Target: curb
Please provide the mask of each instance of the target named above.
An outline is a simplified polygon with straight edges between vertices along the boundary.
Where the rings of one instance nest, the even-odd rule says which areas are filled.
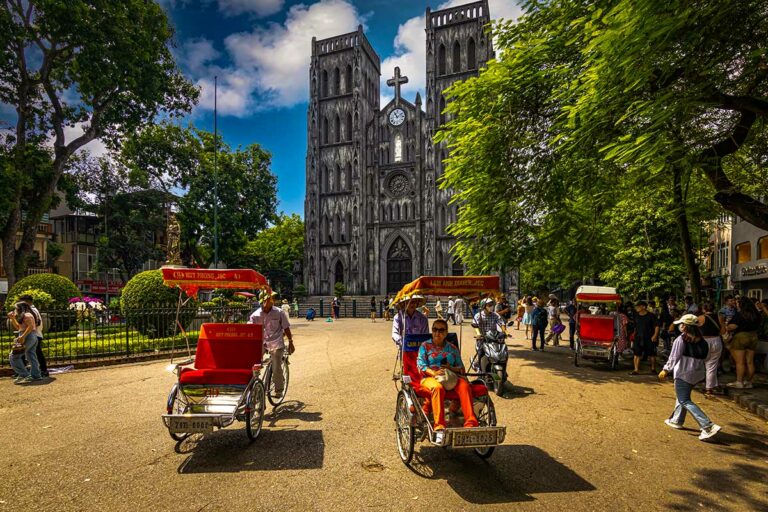
[[[762,418],[768,420],[768,400],[754,395],[750,390],[745,390],[728,388],[726,387],[725,395],[743,408],[748,410],[753,413]]]

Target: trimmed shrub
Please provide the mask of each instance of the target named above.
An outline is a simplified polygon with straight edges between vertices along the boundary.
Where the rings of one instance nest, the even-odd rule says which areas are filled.
[[[44,292],[51,296],[52,301],[45,309],[55,312],[50,314],[49,324],[46,329],[51,332],[67,331],[76,321],[74,312],[68,310],[70,298],[81,296],[81,292],[71,280],[58,274],[43,273],[28,276],[18,281],[9,291],[6,303],[7,307],[11,307],[19,296],[29,289],[36,289]],[[40,311],[45,311],[36,304]]]
[[[8,309],[12,308],[14,304],[18,301],[18,298],[24,295],[28,295],[32,296],[35,307],[39,310],[45,310],[50,308],[54,301],[53,297],[48,293],[42,290],[35,288],[30,288],[25,290],[21,290],[16,297],[9,297],[8,305]]]
[[[175,324],[178,290],[164,285],[160,269],[141,272],[128,281],[122,291],[121,300],[121,311],[127,322],[142,334],[150,338],[164,337],[173,335]],[[181,324],[186,330],[194,318],[197,310],[197,301],[191,298],[181,310],[179,318]],[[185,300],[187,294],[182,294]]]
[[[56,274],[42,273],[44,274],[35,274],[25,277],[17,282],[9,291],[6,304],[11,304],[15,303],[18,297],[28,290],[33,289],[39,290],[45,292],[51,296],[52,300],[50,304],[50,309],[56,309],[63,310],[68,308],[70,299],[81,295],[80,291],[74,283],[69,279],[63,276]]]

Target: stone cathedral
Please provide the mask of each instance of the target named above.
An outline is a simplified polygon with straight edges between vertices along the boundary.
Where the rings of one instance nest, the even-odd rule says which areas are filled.
[[[380,59],[361,30],[322,40],[313,37],[310,73],[310,97],[307,122],[308,144],[306,159],[305,244],[304,280],[310,295],[331,295],[336,282],[344,283],[348,294],[382,294],[394,292],[420,275],[462,275],[464,266],[449,253],[454,241],[445,229],[456,217],[456,206],[449,204],[450,192],[437,188],[447,150],[432,142],[434,134],[446,120],[444,90],[455,82],[478,74],[478,68],[494,57],[491,39],[485,31],[490,19],[487,0],[483,0],[436,12],[426,9],[426,99],[417,94],[412,102],[401,96],[401,86],[408,81],[406,69],[383,70],[394,75],[385,82],[393,89],[394,99],[380,108]]]

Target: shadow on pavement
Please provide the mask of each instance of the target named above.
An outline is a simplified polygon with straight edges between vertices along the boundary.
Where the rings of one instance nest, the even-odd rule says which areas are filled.
[[[265,417],[265,427],[274,427],[278,425],[278,421],[283,420],[296,420],[306,422],[317,422],[322,420],[322,413],[306,411],[306,403],[299,401],[294,400],[287,401],[274,408],[271,413],[268,413]]]
[[[504,390],[503,397],[498,397],[494,394],[494,398],[502,398],[506,400],[524,398],[530,395],[536,394],[533,388],[515,385],[508,382],[504,383]]]
[[[598,384],[610,382],[639,382],[643,383],[654,382],[659,383],[656,374],[650,375],[648,366],[644,363],[640,375],[631,377],[627,374],[631,369],[630,364],[623,360],[618,370],[611,370],[607,362],[597,361],[581,361],[578,368],[573,363],[573,353],[566,347],[553,348],[549,345],[544,352],[527,350],[515,350],[510,360],[510,364],[518,364],[525,363],[562,376],[579,380],[586,383]],[[662,368],[661,364],[657,362],[657,367]]]
[[[314,469],[322,468],[325,448],[322,430],[263,430],[255,442],[249,443],[243,428],[239,429],[226,429],[202,436],[193,436],[177,444],[177,452],[190,454],[179,466],[177,470],[179,474],[214,473],[233,473],[245,471],[264,471]]]
[[[768,471],[765,460],[768,455],[768,444],[762,440],[760,433],[743,424],[729,424],[708,444],[714,445],[717,450],[731,455],[738,454],[743,457],[743,461],[727,466],[697,469],[695,480],[708,493],[687,491],[672,491],[671,494],[677,497],[678,501],[666,503],[669,509],[682,511],[705,510],[768,510]],[[711,495],[720,496],[719,503],[712,499]]]
[[[422,446],[415,454],[410,469],[423,478],[434,479],[444,479],[453,490],[465,501],[475,504],[494,504],[518,502],[535,500],[534,494],[591,491],[596,489],[592,484],[539,448],[528,445],[503,445],[498,447],[487,461],[480,459],[473,451],[445,449],[433,446]]]

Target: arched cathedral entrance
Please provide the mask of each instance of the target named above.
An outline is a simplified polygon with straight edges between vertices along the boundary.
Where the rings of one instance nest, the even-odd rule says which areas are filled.
[[[397,238],[391,245],[387,255],[386,267],[387,269],[387,292],[391,293],[399,291],[404,285],[412,281],[412,256],[409,248],[402,238]]]

